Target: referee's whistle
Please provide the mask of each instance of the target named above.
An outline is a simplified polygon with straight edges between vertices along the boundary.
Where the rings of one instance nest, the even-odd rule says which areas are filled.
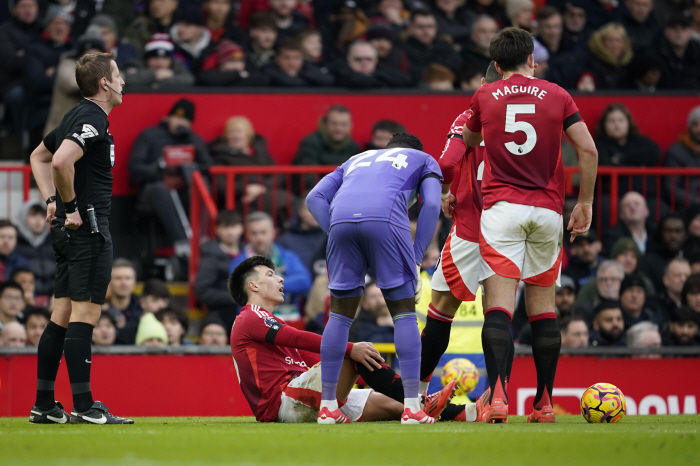
[[[87,206],[87,214],[92,234],[99,233],[99,229],[97,224],[96,217],[93,205],[89,204]]]

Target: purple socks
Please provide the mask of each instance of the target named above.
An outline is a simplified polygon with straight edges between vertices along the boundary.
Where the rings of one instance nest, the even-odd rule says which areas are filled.
[[[331,312],[328,322],[324,330],[321,343],[321,358],[322,400],[336,400],[337,385],[348,342],[349,330],[353,322],[353,319]],[[418,354],[420,357],[420,340],[418,339],[419,344],[418,349]]]
[[[404,398],[417,398],[419,395],[419,381],[421,357],[421,341],[416,318],[415,312],[408,312],[395,315],[393,318],[394,324],[394,337],[396,352],[399,360],[404,389]]]

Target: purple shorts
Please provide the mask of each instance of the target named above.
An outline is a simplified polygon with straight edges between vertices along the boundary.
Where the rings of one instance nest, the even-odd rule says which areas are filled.
[[[364,286],[366,273],[376,278],[377,286],[383,290],[393,289],[416,279],[416,265],[410,231],[396,226],[388,222],[376,221],[365,221],[354,223],[340,223],[333,225],[330,229],[326,251],[329,280],[328,288],[332,290],[351,290]]]

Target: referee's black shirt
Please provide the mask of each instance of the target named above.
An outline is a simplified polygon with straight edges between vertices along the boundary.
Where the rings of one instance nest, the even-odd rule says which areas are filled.
[[[51,131],[43,140],[45,146],[51,153],[55,153],[60,146],[64,139],[70,139],[83,148],[83,156],[75,163],[74,188],[78,203],[78,207],[83,223],[82,228],[90,228],[86,213],[87,205],[91,204],[94,208],[99,224],[107,224],[111,209],[111,196],[113,181],[111,169],[114,163],[114,143],[112,135],[108,132],[109,122],[106,113],[97,103],[84,99],[66,113],[58,127]],[[57,200],[56,218],[65,218],[65,208],[57,190],[56,194]]]

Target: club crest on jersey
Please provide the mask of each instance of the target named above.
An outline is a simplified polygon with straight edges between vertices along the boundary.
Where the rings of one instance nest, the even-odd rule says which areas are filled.
[[[110,159],[111,165],[113,168],[115,160],[115,157],[114,144],[110,145]]]
[[[98,136],[98,132],[92,125],[88,124],[84,124],[82,128],[82,132],[81,137],[85,139],[93,137]]]
[[[266,316],[268,317],[264,317],[264,322],[266,326],[276,330],[279,330],[281,327],[280,323],[270,316]]]

